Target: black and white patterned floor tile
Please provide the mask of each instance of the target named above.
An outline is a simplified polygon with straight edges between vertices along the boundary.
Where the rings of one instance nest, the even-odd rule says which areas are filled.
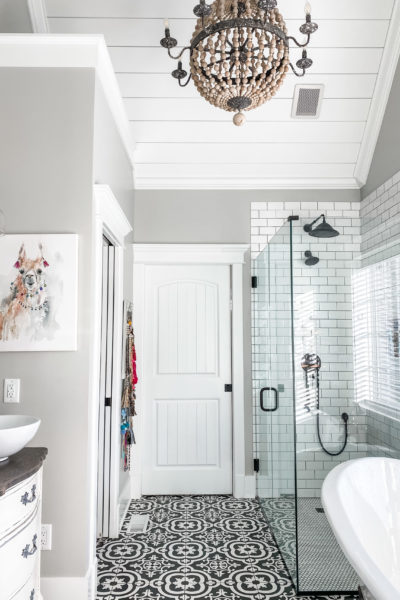
[[[119,539],[106,541],[98,544],[98,600],[294,600],[296,595],[280,554],[257,501],[253,500],[239,500],[226,496],[161,496],[144,498],[131,503]],[[132,534],[126,531],[133,513],[150,514],[150,520],[147,532],[143,534]],[[328,596],[332,600],[346,600],[341,596]]]

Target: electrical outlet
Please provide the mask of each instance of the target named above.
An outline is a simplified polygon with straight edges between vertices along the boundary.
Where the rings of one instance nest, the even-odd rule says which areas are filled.
[[[42,524],[41,529],[41,550],[51,550],[52,546],[52,525],[50,524]]]
[[[4,403],[20,403],[20,379],[4,379]]]

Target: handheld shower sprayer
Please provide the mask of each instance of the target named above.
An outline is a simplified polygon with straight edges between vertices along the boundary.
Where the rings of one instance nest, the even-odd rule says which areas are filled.
[[[310,388],[310,378],[315,384],[316,403],[317,415],[317,434],[320,445],[323,451],[330,456],[338,456],[343,453],[347,445],[348,439],[348,426],[349,416],[345,411],[340,415],[345,427],[345,438],[342,447],[336,452],[332,452],[326,449],[322,440],[320,429],[320,385],[319,374],[322,363],[320,357],[316,354],[305,354],[301,360],[301,366],[304,372],[305,378],[305,386],[307,390]],[[305,405],[306,411],[311,412],[309,401]]]

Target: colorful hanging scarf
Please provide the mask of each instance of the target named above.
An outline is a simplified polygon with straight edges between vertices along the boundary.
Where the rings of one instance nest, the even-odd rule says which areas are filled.
[[[136,444],[133,430],[133,418],[136,414],[136,409],[135,405],[136,397],[135,388],[138,381],[136,363],[136,356],[134,332],[132,322],[132,308],[130,307],[127,313],[126,350],[126,374],[124,382],[121,405],[121,414],[122,418],[121,422],[122,444],[122,458],[125,472],[130,469],[130,451],[132,444]]]

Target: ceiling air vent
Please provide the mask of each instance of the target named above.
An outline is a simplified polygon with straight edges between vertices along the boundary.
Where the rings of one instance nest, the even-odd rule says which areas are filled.
[[[307,119],[315,119],[319,117],[322,103],[324,89],[324,85],[311,85],[305,86],[301,85],[297,85],[295,89],[292,112],[292,118]]]

